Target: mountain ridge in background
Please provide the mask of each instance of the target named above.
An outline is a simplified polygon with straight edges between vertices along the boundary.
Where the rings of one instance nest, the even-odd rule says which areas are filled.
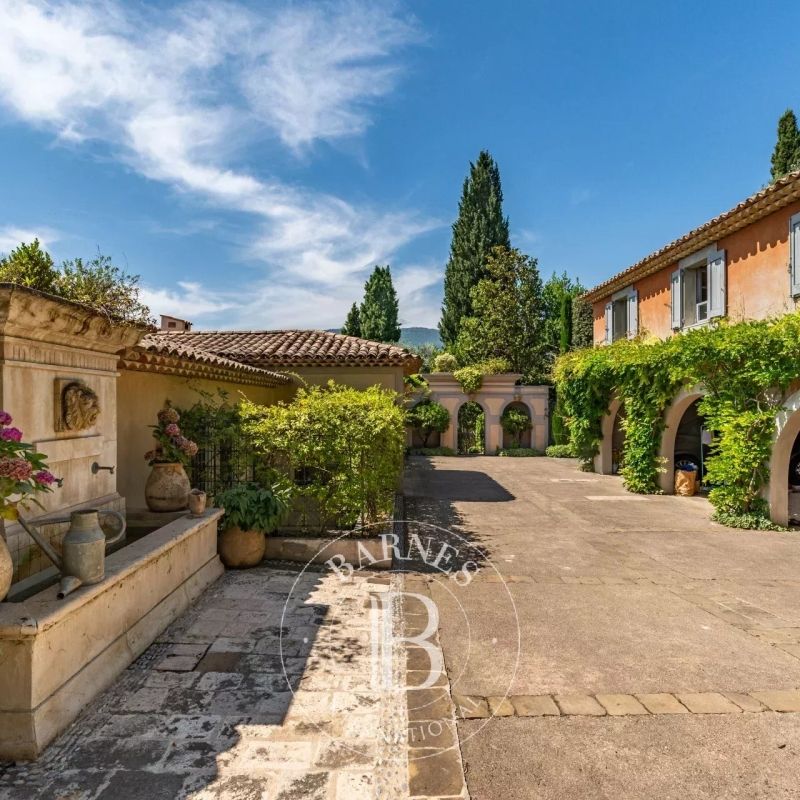
[[[438,329],[425,327],[413,326],[409,327],[401,327],[401,331],[400,344],[415,347],[425,344],[430,344],[440,348],[442,345]],[[337,328],[335,329],[328,329],[329,332],[339,333],[341,329]]]

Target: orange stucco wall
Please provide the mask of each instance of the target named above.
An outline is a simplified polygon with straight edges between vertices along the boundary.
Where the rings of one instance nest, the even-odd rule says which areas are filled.
[[[788,270],[789,260],[789,219],[800,211],[800,202],[796,202],[716,242],[717,248],[726,250],[727,315],[731,320],[758,319],[783,314],[795,308],[795,301],[790,297]],[[649,276],[633,283],[639,294],[639,332],[664,339],[671,334],[670,293],[670,276],[678,266],[676,262]],[[593,304],[595,343],[602,343],[605,335],[605,306],[611,295]]]

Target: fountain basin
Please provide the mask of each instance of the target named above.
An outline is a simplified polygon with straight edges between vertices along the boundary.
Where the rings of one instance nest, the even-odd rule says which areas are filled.
[[[52,739],[63,731],[93,697],[100,693],[174,621],[224,571],[217,555],[217,522],[223,511],[210,508],[201,518],[180,517],[107,557],[103,582],[82,587],[62,600],[57,599],[58,586],[52,586],[19,603],[0,603],[0,759],[28,760],[37,758]]]

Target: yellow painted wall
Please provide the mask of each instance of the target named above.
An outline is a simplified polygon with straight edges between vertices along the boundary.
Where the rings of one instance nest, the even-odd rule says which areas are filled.
[[[167,399],[177,406],[189,407],[201,399],[198,390],[214,393],[220,388],[230,393],[232,401],[241,393],[253,402],[269,405],[284,399],[290,399],[296,389],[293,385],[275,388],[251,386],[212,380],[187,378],[179,376],[121,370],[117,388],[118,412],[117,446],[118,450],[118,467],[117,486],[119,493],[125,497],[129,509],[145,508],[144,487],[150,469],[143,456],[154,444],[149,426],[155,424],[157,414]]]

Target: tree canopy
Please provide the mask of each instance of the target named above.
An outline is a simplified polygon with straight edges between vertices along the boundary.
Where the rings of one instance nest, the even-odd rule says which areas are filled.
[[[779,120],[777,130],[777,139],[771,161],[771,175],[773,182],[792,171],[800,168],[800,131],[795,113],[791,109],[787,109]]]
[[[473,310],[472,290],[487,273],[486,260],[492,248],[497,246],[510,247],[508,219],[503,216],[503,196],[498,166],[486,150],[480,152],[477,162],[470,164],[470,173],[464,182],[457,218],[453,225],[450,255],[445,271],[442,316],[438,327],[445,347],[452,347],[458,338],[463,318],[472,316]]]
[[[0,281],[17,284],[91,306],[122,322],[140,325],[153,325],[150,309],[140,300],[139,276],[129,274],[113,264],[111,258],[99,253],[88,262],[80,258],[65,261],[57,268],[49,253],[42,249],[38,238],[29,244],[22,243],[0,260]]]
[[[367,339],[389,343],[395,343],[399,341],[401,333],[398,320],[399,309],[397,295],[392,282],[390,267],[386,266],[376,266],[365,286],[364,298],[359,311],[361,336]]]

